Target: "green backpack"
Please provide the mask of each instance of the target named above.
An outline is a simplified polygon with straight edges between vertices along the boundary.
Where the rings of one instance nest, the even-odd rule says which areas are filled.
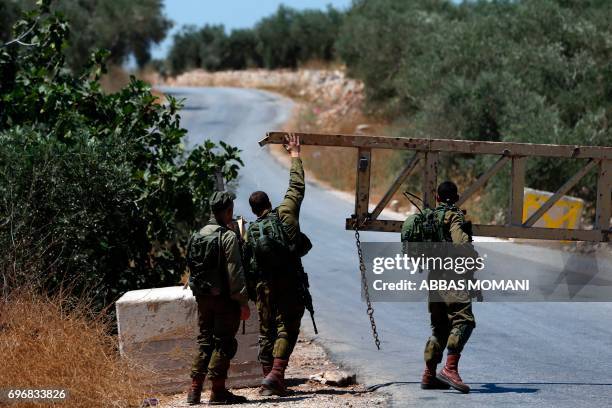
[[[276,212],[272,211],[264,217],[254,222],[249,226],[248,233],[249,244],[252,250],[251,267],[252,271],[272,273],[284,271],[291,263],[296,251],[295,245],[291,243],[286,233],[281,221]]]
[[[227,230],[221,226],[213,233],[205,235],[199,232],[194,233],[188,243],[186,257],[188,266],[190,270],[189,286],[195,296],[199,296],[209,294],[212,287],[219,287],[223,295],[228,291],[227,274],[224,268],[224,256],[221,241],[222,234]]]
[[[443,207],[439,207],[435,209],[425,208],[420,212],[409,216],[403,223],[401,231],[401,242],[441,242],[446,241],[444,231],[444,217],[447,209]]]

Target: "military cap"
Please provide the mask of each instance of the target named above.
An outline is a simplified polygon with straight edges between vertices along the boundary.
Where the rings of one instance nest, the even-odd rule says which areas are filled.
[[[222,210],[228,207],[233,201],[237,197],[233,193],[225,191],[220,192],[214,192],[209,200],[210,207],[213,212]]]
[[[236,199],[236,195],[227,191],[215,191],[207,202],[210,204],[210,208],[213,212],[220,211],[226,208]]]

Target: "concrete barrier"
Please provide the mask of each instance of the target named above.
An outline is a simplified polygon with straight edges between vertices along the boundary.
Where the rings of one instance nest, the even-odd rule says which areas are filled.
[[[189,289],[178,286],[171,287],[131,291],[123,295],[116,303],[119,338],[120,354],[138,363],[152,368],[156,374],[150,380],[153,391],[165,393],[181,392],[187,389],[190,383],[189,374],[192,361],[197,349],[196,339],[197,333],[197,306],[194,297]],[[251,304],[251,318],[246,323],[246,334],[242,336],[242,327],[237,334],[238,352],[231,364],[228,385],[234,387],[257,386],[261,380],[261,369],[256,361],[257,355],[258,328],[255,307]]]

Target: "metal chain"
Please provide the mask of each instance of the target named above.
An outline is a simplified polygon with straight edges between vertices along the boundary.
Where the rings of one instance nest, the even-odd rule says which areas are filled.
[[[364,292],[364,296],[366,300],[367,308],[367,314],[369,318],[371,325],[372,335],[376,346],[379,351],[380,349],[380,342],[374,317],[374,310],[370,299],[367,279],[366,272],[366,268],[363,256],[361,245],[358,221],[359,220],[355,219],[354,229],[355,233],[355,237],[357,249],[359,260],[359,266],[360,270],[362,287]]]

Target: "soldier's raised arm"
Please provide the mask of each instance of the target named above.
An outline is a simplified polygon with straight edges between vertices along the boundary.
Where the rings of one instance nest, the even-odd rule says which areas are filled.
[[[281,219],[286,225],[291,239],[294,239],[299,229],[299,215],[301,204],[303,200],[305,192],[305,178],[303,165],[300,156],[300,146],[299,137],[292,134],[285,138],[287,141],[286,148],[291,155],[291,164],[289,186],[282,202],[278,207],[278,212]]]

